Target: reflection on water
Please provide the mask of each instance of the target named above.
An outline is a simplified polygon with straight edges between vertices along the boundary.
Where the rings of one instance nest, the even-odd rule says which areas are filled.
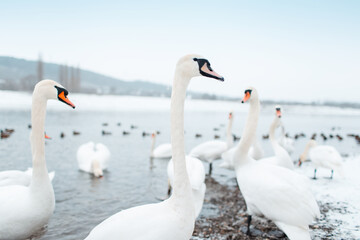
[[[167,180],[166,169],[168,160],[156,159],[150,159],[151,138],[142,136],[143,131],[150,132],[158,129],[161,133],[157,138],[157,145],[166,142],[170,142],[170,117],[168,112],[102,112],[51,111],[47,113],[46,126],[46,133],[53,138],[46,141],[46,158],[49,171],[56,171],[56,175],[53,181],[56,199],[56,208],[47,228],[41,236],[34,239],[84,239],[92,228],[111,215],[123,209],[142,204],[157,202],[166,196],[167,188]],[[334,145],[343,153],[359,152],[360,147],[353,140],[346,137],[346,133],[359,133],[359,116],[315,116],[294,114],[290,115],[284,114],[283,119],[287,131],[292,135],[296,133],[304,132],[308,138],[314,132],[327,134],[332,133],[343,135],[344,140],[340,142],[336,139],[329,139],[326,143]],[[14,169],[26,170],[31,164],[31,158],[29,138],[30,111],[0,111],[0,128],[14,128],[15,132],[11,137],[0,141],[0,171]],[[207,140],[213,139],[215,134],[222,134],[222,139],[225,140],[225,128],[222,124],[227,123],[227,113],[215,112],[186,112],[185,120],[186,140],[185,144],[187,153],[195,145]],[[89,141],[102,142],[112,151],[108,169],[100,179],[78,170],[77,166],[76,155],[77,148],[82,144]],[[213,175],[214,179],[221,184],[229,184],[229,179],[234,177],[234,172],[218,168],[219,160],[214,164]],[[260,118],[258,133],[259,137],[267,132],[273,118],[273,114],[263,114]],[[233,130],[237,135],[241,134],[246,115],[235,112]],[[302,138],[295,142],[296,151],[292,156],[295,161],[304,148],[306,140]],[[272,154],[270,143],[266,140],[260,140],[267,156]],[[113,134],[104,136],[100,133],[103,129]],[[73,136],[73,130],[80,131],[80,135]],[[331,130],[333,126],[340,126],[342,129]],[[130,135],[123,135],[123,130],[130,131]],[[130,125],[137,125],[138,129],[130,129]],[[213,132],[214,127],[220,128],[220,132]],[[195,138],[196,133],[202,134],[202,138]],[[61,132],[65,133],[65,138],[60,138]],[[108,122],[108,127],[102,124]],[[116,125],[120,122],[121,126]]]

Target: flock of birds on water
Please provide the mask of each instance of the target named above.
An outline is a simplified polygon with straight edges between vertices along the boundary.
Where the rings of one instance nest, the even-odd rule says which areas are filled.
[[[186,55],[179,60],[176,66],[171,98],[171,142],[156,146],[156,137],[160,132],[148,133],[143,131],[142,136],[152,136],[151,158],[168,158],[169,198],[159,203],[142,205],[123,210],[109,217],[93,228],[85,240],[136,239],[159,240],[189,240],[194,230],[195,221],[201,211],[206,190],[204,161],[209,164],[209,176],[212,172],[214,160],[222,159],[220,166],[235,171],[237,182],[247,206],[247,234],[251,235],[250,227],[252,216],[256,215],[272,220],[286,235],[290,239],[311,239],[309,227],[320,215],[319,207],[310,187],[310,180],[305,176],[294,171],[294,163],[290,156],[294,149],[294,139],[305,136],[302,132],[292,139],[288,136],[281,121],[282,110],[280,105],[274,108],[274,119],[270,127],[269,134],[262,138],[269,139],[275,155],[271,157],[265,157],[256,135],[260,109],[259,94],[254,87],[245,88],[242,103],[250,104],[245,126],[238,144],[234,142],[240,138],[232,134],[233,113],[229,113],[226,135],[226,141],[216,140],[218,135],[214,136],[215,140],[207,141],[195,147],[186,155],[184,145],[184,105],[187,87],[192,77],[203,76],[223,82],[224,78],[213,70],[208,60],[198,55]],[[53,214],[55,203],[54,189],[51,183],[55,173],[47,170],[45,156],[45,132],[44,128],[47,100],[51,99],[60,101],[75,109],[75,105],[68,99],[68,91],[58,83],[52,80],[42,80],[35,86],[32,98],[30,143],[32,152],[32,167],[25,171],[12,170],[0,172],[0,240],[27,239],[45,226]],[[297,163],[300,167],[304,161],[310,160],[314,166],[314,180],[318,168],[329,168],[329,177],[333,178],[334,171],[343,176],[342,157],[334,147],[327,145],[317,145],[315,133],[306,146]],[[78,168],[97,177],[102,177],[110,155],[109,149],[102,143],[89,142],[80,146],[77,151]],[[7,138],[11,136],[13,129],[1,130],[1,138]],[[343,137],[336,135],[327,136],[320,134],[323,140],[336,137],[341,141]],[[282,131],[281,138],[275,138],[275,130],[280,127]],[[360,143],[360,135],[350,134],[348,135]],[[111,132],[103,130],[101,135],[110,135]],[[131,133],[128,131],[123,131],[124,136]],[[75,130],[72,135],[80,135]],[[60,137],[65,137],[65,133],[61,133]],[[194,137],[202,137],[200,133]],[[131,129],[138,128],[132,125]]]

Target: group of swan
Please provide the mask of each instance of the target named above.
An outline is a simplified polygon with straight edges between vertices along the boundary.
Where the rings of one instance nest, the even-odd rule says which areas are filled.
[[[184,105],[187,87],[192,77],[203,76],[224,82],[224,78],[212,70],[209,61],[197,55],[188,55],[181,58],[176,65],[171,97],[171,159],[168,165],[168,175],[173,194],[166,200],[159,203],[140,206],[121,211],[111,216],[95,227],[86,238],[86,240],[119,239],[173,239],[177,240],[189,239],[192,235],[196,218],[201,210],[205,193],[205,170],[199,159],[210,162],[210,174],[212,161],[221,157],[221,154],[232,147],[233,141],[231,130],[233,118],[230,113],[227,134],[227,142],[215,141],[206,142],[196,147],[186,157],[184,143]],[[275,155],[271,158],[255,160],[249,154],[250,148],[255,142],[260,106],[257,90],[253,88],[247,88],[243,102],[249,101],[250,107],[240,143],[233,148],[231,158],[239,187],[246,201],[248,216],[248,232],[250,232],[251,215],[263,216],[273,221],[291,239],[310,239],[309,226],[315,218],[319,217],[320,212],[316,201],[310,190],[307,178],[291,170],[288,153],[275,141],[274,132],[279,123],[281,114],[280,109],[276,109],[276,115],[270,129],[270,139]],[[29,186],[22,185],[0,186],[0,216],[7,216],[0,218],[0,239],[27,239],[47,223],[53,212],[55,204],[54,192],[46,166],[44,151],[44,126],[47,99],[56,99],[76,108],[67,98],[68,92],[59,84],[51,80],[43,80],[36,85],[33,93],[31,147],[33,159],[33,172]],[[107,148],[103,145],[90,142],[80,147],[78,151],[79,168],[84,171],[91,172],[96,176],[101,176],[110,154]],[[306,149],[313,161],[318,161],[314,150],[309,150],[312,145]],[[303,154],[299,162],[305,160],[307,154]]]
[[[255,136],[254,141],[249,150],[248,154],[250,158],[268,163],[275,164],[292,169],[294,168],[291,158],[288,153],[278,142],[275,138],[275,131],[281,124],[280,117],[281,119],[281,108],[278,104],[275,108],[275,116],[273,121],[270,127],[269,134],[270,141],[275,155],[271,157],[263,158],[264,153]],[[220,166],[224,168],[230,169],[234,169],[234,155],[238,146],[235,146],[221,155],[223,160]]]
[[[319,208],[315,199],[311,192],[307,178],[287,168],[272,164],[259,160],[257,161],[248,156],[249,149],[255,138],[258,121],[260,106],[257,90],[254,88],[248,88],[245,92],[243,102],[249,101],[250,105],[248,116],[241,139],[234,154],[234,164],[238,185],[244,197],[247,206],[248,218],[248,233],[250,233],[250,224],[252,215],[263,216],[271,220],[291,239],[310,239],[309,226],[313,220],[320,216]]]
[[[44,128],[47,100],[52,99],[58,100],[67,104],[74,108],[76,108],[67,97],[68,92],[64,87],[52,80],[43,80],[36,84],[32,98],[31,121],[32,126],[31,137],[30,136],[33,168],[30,186],[20,185],[0,186],[0,217],[0,239],[26,239],[44,226],[53,214],[55,203],[54,191],[51,182],[46,165],[45,156],[45,147]]]

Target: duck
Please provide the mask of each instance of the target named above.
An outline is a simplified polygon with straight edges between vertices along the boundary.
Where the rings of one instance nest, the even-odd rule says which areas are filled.
[[[194,206],[195,210],[195,218],[199,217],[203,204],[206,190],[205,177],[205,169],[203,163],[198,159],[190,156],[186,156],[186,166],[192,190]],[[169,183],[168,194],[170,195],[171,191],[171,187],[174,183],[174,168],[172,158],[168,163],[167,168],[167,172]]]
[[[107,168],[109,159],[111,154],[109,150],[104,144],[100,143],[95,144],[94,142],[90,141],[90,142],[83,144],[78,148],[77,153],[77,157],[78,165],[79,169],[85,172],[87,172],[94,175],[94,176],[99,178],[104,176],[103,175],[103,171]]]
[[[75,131],[74,129],[73,134],[74,135],[79,135],[82,134],[78,131]]]
[[[246,202],[248,216],[247,221],[247,234],[251,235],[250,227],[252,215],[262,216],[273,221],[287,236],[291,240],[297,239],[306,240],[310,240],[309,226],[314,220],[320,216],[320,211],[315,198],[311,191],[309,181],[306,177],[289,169],[250,158],[248,154],[249,149],[255,138],[260,109],[260,104],[257,91],[254,87],[250,87],[245,90],[245,95],[242,102],[249,102],[250,106],[246,122],[240,142],[234,155],[234,161],[236,177],[239,188]]]
[[[11,136],[11,133],[1,130],[0,129],[0,133],[1,139],[8,138]]]
[[[142,205],[121,211],[106,219],[92,230],[85,240],[98,240],[139,239],[153,240],[166,239],[179,240],[190,239],[194,230],[195,220],[195,213],[192,190],[186,166],[185,156],[184,135],[184,104],[186,96],[186,89],[192,77],[203,76],[217,80],[224,81],[224,79],[212,69],[208,60],[198,55],[187,55],[179,59],[176,67],[171,96],[171,131],[172,157],[174,165],[174,175],[172,195],[167,199],[159,203]]]
[[[113,134],[109,131],[102,130],[102,135],[110,135]]]
[[[280,120],[282,115],[281,110],[281,106],[276,104],[275,109],[275,116],[273,121],[270,127],[269,134],[269,138],[275,155],[271,157],[263,158],[259,159],[259,161],[265,162],[271,164],[273,164],[287,168],[291,170],[294,170],[294,165],[291,158],[289,154],[279,143],[276,139],[275,136],[275,129],[282,125],[281,120]]]
[[[228,150],[232,147],[234,142],[232,134],[233,113],[231,111],[228,116],[228,125],[226,135],[227,139],[226,143],[225,141],[215,140],[205,142],[200,144],[195,147],[190,151],[189,156],[200,159],[201,160],[209,163],[209,170],[208,174],[211,175],[212,173],[212,165],[213,161],[221,158],[221,154]]]
[[[317,179],[316,176],[317,169],[320,167],[330,169],[331,173],[330,179],[334,178],[333,177],[334,170],[338,172],[342,176],[344,176],[343,167],[343,160],[340,154],[335,147],[328,145],[317,145],[316,141],[311,139],[306,145],[304,152],[300,156],[298,163],[299,167],[307,158],[308,155],[310,159],[314,166],[314,175],[313,180]]]
[[[4,186],[19,185],[26,186],[26,187],[30,186],[32,175],[32,168],[28,168],[27,170],[23,171],[19,170],[15,170],[1,171],[0,174],[0,187]],[[49,178],[51,182],[55,176],[55,172],[53,171],[49,173]]]
[[[0,239],[26,239],[30,237],[47,224],[54,211],[55,203],[54,191],[51,183],[46,165],[45,154],[45,146],[44,129],[47,100],[52,99],[57,100],[75,108],[75,105],[67,98],[68,92],[62,85],[52,80],[47,79],[39,82],[35,85],[32,97],[31,119],[32,129],[30,137],[32,156],[32,163],[33,173],[31,178],[31,182],[29,186],[18,185],[4,186],[0,187],[0,216],[7,216],[0,218]]]
[[[161,144],[154,149],[156,140],[157,133],[155,132],[150,136],[152,137],[151,152],[150,157],[153,158],[169,158],[169,160],[172,156],[172,148],[171,143],[165,143]]]

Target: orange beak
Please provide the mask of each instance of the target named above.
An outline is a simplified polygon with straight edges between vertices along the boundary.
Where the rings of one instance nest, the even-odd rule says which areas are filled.
[[[49,137],[45,132],[45,139],[51,139],[51,137]]]
[[[302,164],[302,163],[300,159],[299,158],[298,164],[299,168]]]
[[[279,117],[280,119],[281,115],[281,111],[280,110],[276,110],[276,114],[278,118]]]
[[[246,92],[244,98],[242,99],[242,103],[246,102],[250,97],[250,93],[248,92]]]
[[[75,108],[75,105],[65,96],[64,92],[61,92],[58,96],[63,102],[67,104],[73,108]]]

